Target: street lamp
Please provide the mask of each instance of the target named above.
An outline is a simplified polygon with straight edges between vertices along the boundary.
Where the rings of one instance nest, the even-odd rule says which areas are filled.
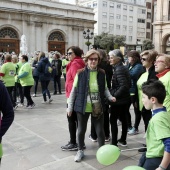
[[[89,40],[86,42],[87,47],[88,45],[88,49],[89,51],[89,47],[91,43],[91,42],[88,41],[93,38],[94,34],[92,31],[91,33],[89,29],[86,29],[88,30],[83,32],[84,39],[85,39]]]

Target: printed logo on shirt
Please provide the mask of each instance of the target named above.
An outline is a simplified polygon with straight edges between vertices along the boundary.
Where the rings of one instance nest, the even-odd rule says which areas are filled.
[[[15,71],[14,70],[10,70],[9,72],[9,76],[15,76]]]

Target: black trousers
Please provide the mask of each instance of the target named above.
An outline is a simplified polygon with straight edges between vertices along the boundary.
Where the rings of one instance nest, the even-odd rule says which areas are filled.
[[[139,162],[138,166],[142,167],[147,170],[154,170],[158,168],[161,163],[162,159],[162,157],[152,158],[146,158],[146,153],[143,153],[139,161]],[[170,164],[167,169],[165,170],[170,170]]]
[[[37,76],[32,77],[34,78],[34,94],[38,93],[37,92],[37,90],[39,79],[39,77]]]
[[[73,111],[71,116],[70,117],[67,115],[68,122],[68,126],[70,135],[70,143],[75,144],[76,144],[76,134],[78,123],[77,119],[77,115],[75,111]]]
[[[7,90],[9,94],[13,107],[17,106],[16,105],[16,104],[13,99],[12,93],[14,86],[10,86],[12,87],[6,87]]]
[[[135,129],[139,130],[138,129],[138,127],[140,123],[141,117],[141,113],[139,109],[139,103],[137,98],[134,94],[132,97],[131,95],[131,99],[129,103],[128,108],[129,108],[127,114],[128,128],[131,128],[132,126],[131,117],[130,108],[131,104],[133,104],[135,116],[135,124],[134,125]]]
[[[106,138],[110,137],[110,129],[109,114],[109,105],[105,105],[104,120],[104,128],[105,138]],[[94,123],[93,122],[91,118],[91,136],[93,139],[97,139],[97,135],[95,129]]]
[[[66,83],[66,73],[63,73],[63,75]]]
[[[86,112],[85,114],[79,113],[77,113],[78,125],[78,142],[79,150],[83,150],[85,134],[87,128],[87,124],[89,117],[89,115],[92,113]],[[98,118],[91,116],[91,119],[95,128],[95,130],[97,134],[98,141],[99,147],[103,146],[105,143],[104,127],[104,116],[102,116],[104,115],[100,116],[100,118]]]
[[[54,85],[54,92],[57,92],[57,84],[58,86],[58,90],[60,94],[61,92],[61,76],[59,75],[57,75],[53,77]]]
[[[123,141],[126,141],[127,133],[127,114],[126,116],[128,109],[128,104],[123,104],[121,105],[111,105],[111,109],[110,122],[111,126],[112,140],[111,142],[112,144],[117,146],[117,142],[118,138],[117,140],[118,132],[117,121],[119,118],[122,123],[122,134],[120,139]]]
[[[44,101],[47,101],[46,93],[47,94],[49,99],[51,98],[50,91],[48,90],[48,86],[50,82],[50,80],[46,81],[41,81],[41,85],[43,97]]]
[[[31,97],[31,93],[30,92],[32,86],[23,86],[24,96],[26,97],[27,101],[27,106],[32,105],[34,103]]]
[[[16,104],[17,100],[17,96],[19,95],[20,99],[20,102],[23,103],[24,103],[24,98],[23,89],[21,85],[21,84],[16,82],[15,85],[15,87],[13,89],[13,99]]]

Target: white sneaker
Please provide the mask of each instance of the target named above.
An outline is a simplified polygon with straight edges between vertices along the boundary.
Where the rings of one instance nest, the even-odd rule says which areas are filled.
[[[36,97],[36,94],[31,95],[34,97]]]
[[[76,155],[74,159],[75,162],[80,162],[84,156],[84,154],[83,150],[79,150]]]
[[[25,105],[23,103],[19,103],[18,105],[19,107],[23,107]]]
[[[50,98],[48,101],[48,103],[50,103],[54,100]]]
[[[117,120],[117,126],[123,125],[121,124],[123,123],[119,120]]]

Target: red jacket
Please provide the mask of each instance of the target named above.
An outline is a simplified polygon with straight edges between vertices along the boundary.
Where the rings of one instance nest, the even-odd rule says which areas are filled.
[[[66,97],[69,98],[70,92],[71,92],[74,80],[74,78],[77,72],[77,70],[81,69],[85,67],[85,64],[83,60],[81,60],[83,59],[79,57],[75,57],[66,67],[66,81],[65,85],[66,93]]]

